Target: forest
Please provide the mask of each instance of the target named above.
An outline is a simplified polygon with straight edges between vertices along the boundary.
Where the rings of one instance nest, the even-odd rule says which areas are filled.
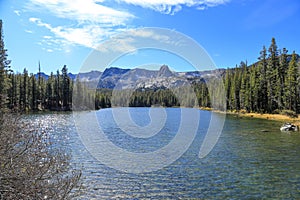
[[[176,88],[177,92],[172,89],[140,89],[132,92],[130,97],[125,100],[121,98],[129,91],[124,91],[120,93],[118,102],[113,102],[117,106],[144,107],[154,106],[158,105],[168,107],[180,106],[189,107],[210,107],[221,110],[239,111],[265,113],[278,113],[285,111],[296,113],[300,113],[300,108],[299,59],[299,55],[294,52],[289,54],[287,48],[279,49],[274,38],[272,38],[269,48],[263,47],[259,54],[258,61],[248,66],[248,63],[243,61],[239,65],[234,68],[228,68],[222,76],[221,85],[215,80],[203,80],[192,83],[194,98],[189,96],[188,88]],[[112,97],[114,91],[110,89],[89,89],[86,83],[71,79],[68,75],[68,69],[65,64],[61,70],[57,70],[55,74],[52,72],[47,80],[42,75],[40,63],[38,66],[38,73],[34,74],[24,69],[22,73],[15,73],[10,66],[10,62],[7,58],[7,51],[4,46],[2,27],[0,25],[0,96],[1,108],[7,108],[18,111],[45,111],[43,110],[65,111],[72,110],[73,94],[75,94],[76,102],[80,99],[80,109],[94,109],[107,108],[112,106]],[[180,95],[187,97],[180,100]]]
[[[272,38],[271,44],[267,51],[265,45],[260,52],[259,57],[257,62],[247,67],[247,62],[242,62],[239,66],[234,69],[227,69],[224,79],[224,85],[225,85],[227,109],[232,110],[245,110],[248,112],[271,113],[279,113],[284,110],[288,110],[299,114],[299,68],[299,56],[294,52],[290,55],[286,48],[279,50],[276,44],[275,38]]]

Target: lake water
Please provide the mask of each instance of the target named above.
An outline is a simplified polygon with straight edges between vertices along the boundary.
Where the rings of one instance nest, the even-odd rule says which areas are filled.
[[[30,115],[32,119],[46,127],[72,152],[73,157],[72,162],[83,169],[83,179],[84,193],[78,199],[162,199],[300,199],[300,133],[283,133],[279,131],[281,123],[272,121],[248,118],[242,118],[232,115],[227,115],[221,136],[211,152],[204,158],[199,158],[199,150],[205,136],[212,113],[208,111],[199,111],[200,124],[195,137],[188,149],[181,157],[169,165],[157,170],[143,173],[128,173],[103,164],[92,156],[83,144],[75,126],[72,113]],[[196,112],[192,109],[183,111],[179,108],[169,108],[164,110],[166,119],[163,127],[156,135],[145,138],[131,136],[122,131],[114,121],[112,109],[104,109],[94,113],[103,131],[109,140],[119,148],[130,152],[139,153],[152,152],[167,145],[174,139],[179,128],[182,112]],[[130,113],[134,122],[142,127],[146,127],[151,121],[149,114],[149,108],[130,108]],[[213,114],[217,118],[223,118],[222,114]],[[88,118],[84,118],[87,125],[91,123]],[[157,108],[156,112],[160,113],[162,108]],[[87,112],[81,115],[88,115],[92,114]],[[104,148],[102,153],[108,153]],[[90,129],[95,128],[90,125]]]

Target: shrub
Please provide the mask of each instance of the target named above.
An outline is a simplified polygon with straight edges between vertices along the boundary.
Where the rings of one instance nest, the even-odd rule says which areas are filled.
[[[57,148],[53,140],[47,132],[38,130],[31,128],[29,124],[21,120],[20,117],[12,114],[4,114],[0,112],[0,182],[0,199],[69,199],[76,194],[71,191],[78,187],[81,174],[79,170],[70,169],[70,165],[69,162],[70,156],[66,155],[64,151],[58,147]]]

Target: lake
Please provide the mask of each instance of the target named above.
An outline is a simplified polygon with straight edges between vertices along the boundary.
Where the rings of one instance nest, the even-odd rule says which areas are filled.
[[[164,199],[300,199],[300,133],[285,133],[278,131],[282,123],[260,119],[240,118],[234,115],[227,115],[222,132],[216,144],[210,153],[203,158],[199,158],[199,151],[206,135],[209,123],[213,115],[216,119],[225,117],[221,114],[212,114],[211,112],[185,108],[158,108],[154,109],[146,108],[130,108],[129,113],[132,119],[126,128],[126,121],[115,122],[114,109],[105,109],[94,112],[83,112],[79,114],[91,134],[91,141],[87,141],[85,133],[78,134],[72,113],[46,114],[31,115],[32,123],[39,123],[52,132],[56,139],[64,145],[73,155],[72,162],[83,169],[83,194],[78,199]],[[159,155],[151,160],[146,156],[173,143],[173,140],[179,140],[176,135],[180,129],[183,112],[192,119],[197,112],[199,116],[199,127],[195,129],[189,128],[189,123],[184,129],[188,137],[181,137],[182,142],[186,145],[183,149],[181,142],[175,143],[178,147],[177,151],[173,149],[175,154],[183,150],[182,156],[172,162],[168,160],[171,156],[163,156]],[[96,139],[98,131],[89,118],[91,115],[97,119],[97,124],[101,128],[107,139],[119,149],[132,154],[147,158],[143,163],[135,163],[125,156],[130,155],[121,153],[115,156],[112,150]],[[163,127],[157,128],[150,126],[154,122]],[[112,164],[107,161],[106,155],[111,156]],[[86,149],[82,141],[87,142],[90,149]],[[158,166],[158,164],[166,161],[166,166]],[[135,129],[132,124],[137,124],[140,129]],[[193,137],[195,131],[194,139],[190,141],[189,137]],[[151,135],[151,130],[158,134]],[[152,118],[148,115],[151,111]],[[130,171],[136,169],[141,171]],[[98,151],[102,153],[96,155]]]

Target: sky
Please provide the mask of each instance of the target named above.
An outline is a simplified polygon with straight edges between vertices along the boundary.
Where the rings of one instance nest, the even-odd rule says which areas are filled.
[[[263,46],[269,47],[272,37],[275,37],[277,44],[280,49],[284,47],[288,49],[290,53],[294,50],[300,54],[300,0],[294,0],[70,0],[0,0],[0,17],[3,21],[3,26],[5,47],[8,51],[8,58],[12,61],[11,66],[14,71],[21,72],[26,68],[32,73],[36,73],[40,61],[42,70],[47,73],[61,69],[63,65],[67,65],[69,72],[76,73],[82,70],[82,66],[89,63],[91,68],[102,71],[106,67],[114,66],[125,68],[134,68],[153,63],[157,65],[166,64],[176,71],[188,71],[196,68],[188,58],[180,54],[155,48],[138,48],[136,40],[146,40],[150,38],[156,41],[165,42],[172,45],[178,41],[170,41],[170,37],[166,39],[162,34],[151,29],[141,30],[148,27],[165,29],[169,31],[169,36],[174,32],[182,34],[188,40],[198,44],[212,61],[213,67],[222,68],[234,67],[242,61],[246,61],[250,64],[256,61]],[[118,51],[119,58],[114,58],[107,66],[99,66],[101,62],[87,63],[94,51],[98,52],[99,60],[108,57],[109,52]],[[103,44],[108,44],[107,52],[103,53]],[[112,40],[125,33],[122,40]],[[197,66],[196,69],[206,69],[207,66]],[[195,50],[191,48],[186,50],[191,52]]]

